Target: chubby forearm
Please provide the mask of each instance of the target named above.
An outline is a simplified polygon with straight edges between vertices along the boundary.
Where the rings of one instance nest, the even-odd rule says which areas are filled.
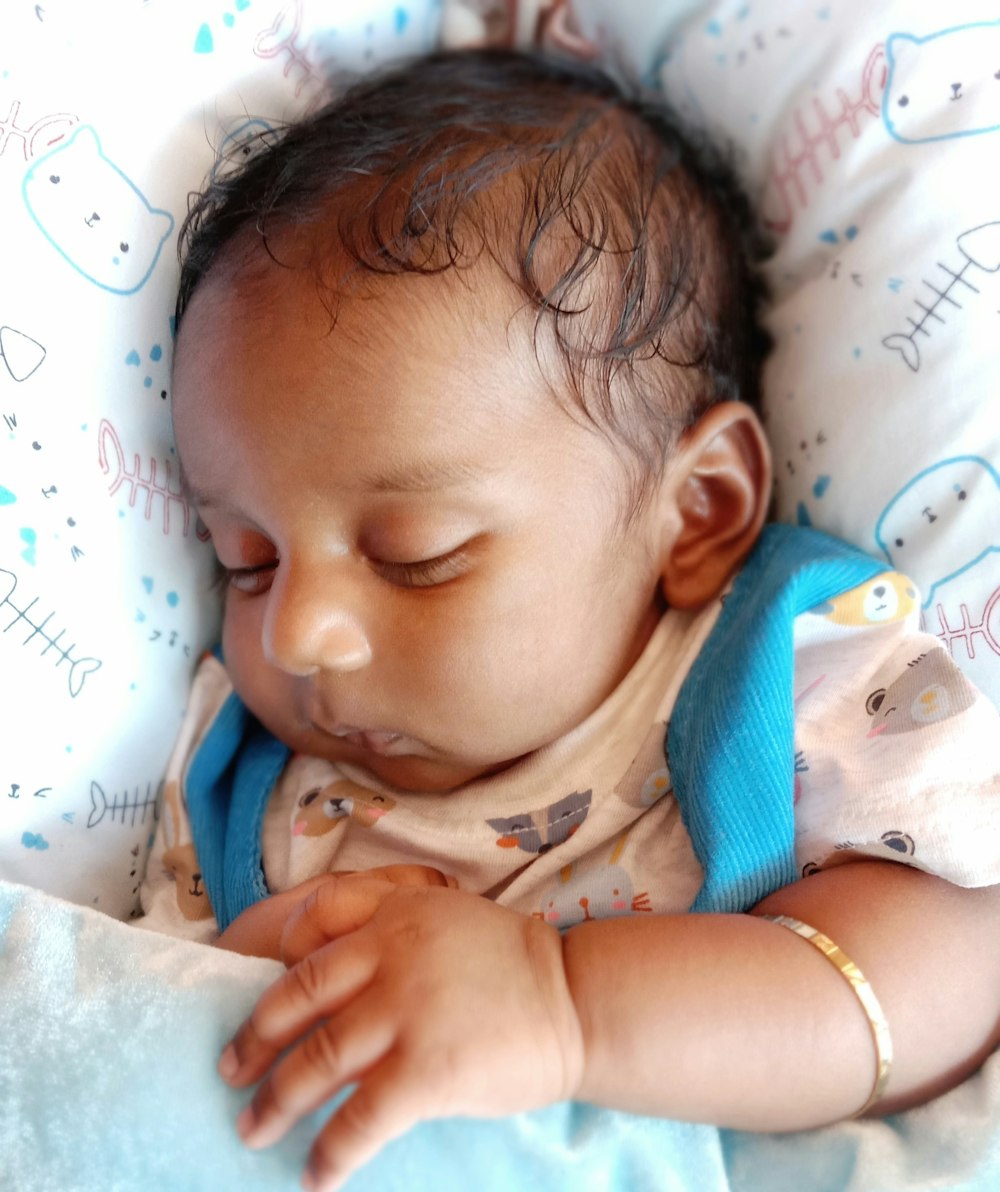
[[[565,934],[563,952],[567,978],[583,1029],[586,1059],[580,1099],[640,1112],[748,1129],[787,1130],[813,1127],[850,1116],[867,1100],[875,1077],[875,1051],[867,1018],[844,977],[815,947],[785,928],[752,914],[637,917],[586,923]],[[756,911],[795,917],[828,935],[860,967],[878,997],[893,1034],[894,1062],[882,1109],[904,1108],[945,1091],[979,1065],[1000,1035],[1000,949],[995,942],[1000,913],[1000,888],[966,891],[901,865],[860,861],[810,877],[770,896]]]

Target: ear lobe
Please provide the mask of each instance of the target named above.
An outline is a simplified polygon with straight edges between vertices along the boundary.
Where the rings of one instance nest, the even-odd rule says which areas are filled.
[[[668,604],[677,608],[696,608],[716,598],[738,569],[756,541],[764,521],[770,494],[770,452],[760,424],[751,407],[728,401],[711,408],[682,438],[669,479],[676,481],[668,498],[674,506],[665,522],[672,528],[663,549],[662,588]]]

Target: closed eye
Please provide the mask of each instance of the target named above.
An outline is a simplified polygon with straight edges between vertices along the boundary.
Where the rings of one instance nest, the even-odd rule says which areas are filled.
[[[253,567],[227,568],[221,565],[222,579],[228,589],[233,589],[247,595],[255,596],[265,593],[271,586],[278,564],[276,560],[265,564]]]
[[[373,560],[372,565],[387,581],[397,587],[418,588],[439,586],[459,577],[468,570],[468,555],[465,546],[444,554],[429,559],[412,562],[394,562],[382,560]]]
[[[468,552],[465,546],[439,556],[414,562],[396,562],[372,559],[371,565],[382,577],[395,586],[405,588],[427,588],[442,585],[464,574],[468,567]],[[218,568],[218,583],[226,589],[233,589],[245,595],[254,596],[266,593],[271,587],[279,561],[273,560],[255,566],[227,567],[219,561]]]

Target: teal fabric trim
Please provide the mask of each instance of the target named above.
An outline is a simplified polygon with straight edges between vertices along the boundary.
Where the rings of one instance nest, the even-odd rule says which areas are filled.
[[[252,716],[234,692],[223,705],[190,762],[185,779],[185,795],[203,881],[221,932],[239,913],[268,894],[262,866],[262,823],[268,796],[289,757],[290,750],[270,735]]]
[[[886,564],[818,531],[782,525],[768,526],[727,596],[715,628],[696,659],[680,691],[668,729],[668,755],[674,791],[695,852],[704,871],[704,881],[691,910],[705,912],[744,912],[775,890],[795,880],[793,782],[794,778],[793,627],[795,617],[887,570]]]
[[[184,779],[184,795],[205,888],[220,927],[226,911],[224,868],[229,805],[235,764],[244,735],[249,714],[239,697],[231,692],[190,760]]]
[[[795,617],[887,570],[886,564],[817,531],[781,525],[768,526],[735,582],[714,629],[681,688],[669,728],[668,751],[675,796],[706,878],[691,909],[698,911],[736,912],[747,910],[771,892],[795,880],[793,785],[794,733],[793,685],[794,673],[793,626]],[[262,868],[262,823],[269,794],[290,757],[290,750],[268,734],[233,693],[223,706],[191,762],[186,779],[186,798],[206,888],[221,931],[245,909],[269,894]]]
[[[264,813],[272,791],[291,756],[291,750],[275,738],[255,719],[251,719],[251,724],[237,763],[233,788],[225,850],[225,890],[227,922],[269,894],[263,868],[262,843]],[[220,919],[220,929],[224,931],[225,927]]]

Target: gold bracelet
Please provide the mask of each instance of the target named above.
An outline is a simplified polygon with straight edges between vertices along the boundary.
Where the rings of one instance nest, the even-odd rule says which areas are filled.
[[[830,938],[809,925],[789,916],[764,914],[760,917],[780,925],[796,933],[815,947],[835,966],[850,986],[867,1017],[876,1053],[876,1071],[875,1080],[869,1097],[853,1117],[860,1117],[879,1101],[887,1085],[892,1063],[893,1049],[889,1026],[880,1004],[870,984],[861,971]]]

